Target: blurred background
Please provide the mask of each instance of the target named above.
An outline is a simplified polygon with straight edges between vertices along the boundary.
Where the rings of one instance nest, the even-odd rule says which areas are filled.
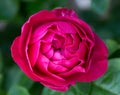
[[[0,0],[0,95],[120,95],[120,0]],[[34,82],[25,75],[24,74],[13,61],[11,57],[10,51],[10,47],[13,40],[16,36],[20,35],[21,29],[22,24],[29,18],[29,16],[41,10],[45,9],[50,10],[57,7],[67,7],[71,9],[74,9],[79,16],[81,18],[85,21],[90,24],[90,25],[93,29],[103,40],[106,44],[108,48],[109,52],[109,66],[108,70],[104,76],[103,76],[99,79],[93,82],[89,83],[78,83],[74,86],[70,88],[71,89],[64,93],[57,92],[44,87],[40,84]]]

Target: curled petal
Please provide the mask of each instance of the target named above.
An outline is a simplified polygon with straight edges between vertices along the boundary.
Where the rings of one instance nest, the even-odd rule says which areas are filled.
[[[79,58],[78,57],[74,57],[68,60],[64,60],[61,65],[64,65],[62,66],[69,68],[67,69],[71,69],[75,67],[77,65],[82,63],[79,63],[78,59],[79,61]]]
[[[85,73],[86,72],[84,67],[83,67],[80,65],[76,65],[76,66],[67,72],[62,73],[58,74],[60,76],[66,78],[64,79],[69,78],[72,80],[74,80],[75,82],[77,82],[76,78],[75,80],[74,79],[74,76],[72,79],[71,75],[72,76],[76,75],[76,77],[79,77],[81,73]]]
[[[48,66],[50,66],[48,68],[50,72],[55,73],[62,73],[67,71],[69,70],[65,67],[61,65],[52,63],[50,62]]]
[[[46,34],[45,33],[44,37],[41,38],[43,39],[39,39],[45,42],[52,42],[52,41],[54,37],[54,32],[53,32],[49,30],[48,30]]]
[[[87,61],[88,56],[89,52],[89,50],[88,52],[89,48],[85,42],[81,42],[79,46],[79,48],[76,52],[75,55],[79,57],[79,59]]]

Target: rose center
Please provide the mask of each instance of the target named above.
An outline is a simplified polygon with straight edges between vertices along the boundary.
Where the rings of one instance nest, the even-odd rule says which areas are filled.
[[[52,48],[55,50],[53,51],[57,51],[61,52],[62,48],[61,43],[60,44],[59,40],[53,40],[52,43]]]

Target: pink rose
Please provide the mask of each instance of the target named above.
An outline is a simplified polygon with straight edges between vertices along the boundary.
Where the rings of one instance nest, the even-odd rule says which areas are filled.
[[[107,68],[108,62],[107,58],[108,54],[107,48],[106,47],[102,40],[95,34],[87,23],[80,19],[78,17],[73,10],[70,10],[66,8],[59,8],[57,9],[53,9],[52,11],[44,10],[37,13],[31,16],[22,27],[22,31],[20,36],[16,37],[11,47],[11,51],[13,59],[22,70],[25,74],[33,80],[39,82],[45,86],[58,91],[67,91],[70,86],[75,84],[77,82],[90,82],[97,79],[98,78],[104,74]]]

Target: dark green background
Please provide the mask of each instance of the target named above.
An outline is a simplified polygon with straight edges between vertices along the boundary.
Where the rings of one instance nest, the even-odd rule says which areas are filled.
[[[83,10],[75,6],[74,0],[0,0],[0,95],[120,95],[120,0],[92,0],[91,6],[89,10]],[[50,10],[57,7],[66,7],[74,9],[79,16],[81,18],[90,24],[90,25],[97,34],[103,39],[107,46],[109,51],[109,66],[108,70],[104,76],[103,76],[99,79],[93,82],[89,83],[77,83],[76,86],[71,87],[67,92],[63,93],[57,92],[44,87],[40,84],[34,82],[27,77],[19,68],[13,61],[10,54],[10,47],[14,38],[20,34],[22,24],[28,19],[30,15],[44,9],[46,9]]]

